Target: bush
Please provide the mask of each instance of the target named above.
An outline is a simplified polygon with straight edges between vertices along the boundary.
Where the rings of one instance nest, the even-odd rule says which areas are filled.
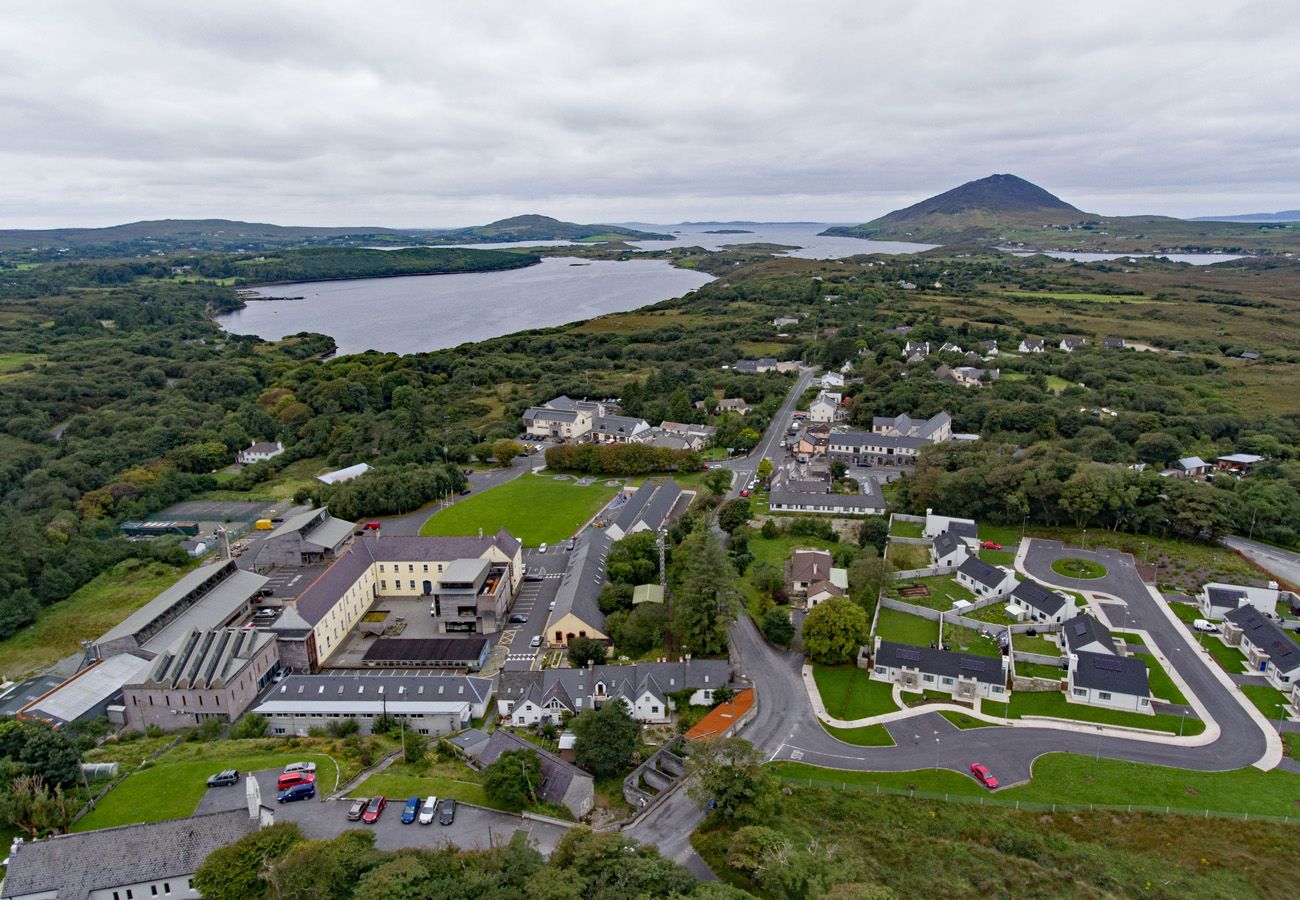
[[[794,628],[787,610],[776,606],[764,613],[758,623],[762,633],[769,642],[784,647],[789,647],[794,637]]]
[[[355,718],[350,717],[330,721],[326,726],[327,733],[333,737],[347,737],[359,734],[359,724]]]
[[[601,664],[605,663],[608,647],[602,642],[588,637],[577,637],[569,641],[568,652],[570,663],[575,668],[583,668],[593,664]]]

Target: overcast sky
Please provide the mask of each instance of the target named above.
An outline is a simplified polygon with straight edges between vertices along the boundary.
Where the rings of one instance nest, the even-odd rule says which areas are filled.
[[[62,2],[6,4],[0,23],[0,227],[98,225],[160,217],[220,217],[291,224],[451,226],[535,211],[577,221],[729,219],[861,221],[991,172],[1017,173],[1091,212],[1187,215],[1300,208],[1300,16],[1286,3],[1043,2],[662,2],[645,4],[441,2]]]

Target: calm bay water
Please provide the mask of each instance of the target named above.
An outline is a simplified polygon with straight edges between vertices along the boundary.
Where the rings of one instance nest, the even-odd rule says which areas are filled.
[[[359,353],[369,349],[406,354],[446,348],[533,328],[555,326],[612,312],[627,311],[682,295],[712,280],[707,274],[674,268],[664,260],[598,261],[552,258],[530,267],[499,272],[400,277],[300,283],[258,288],[258,295],[268,298],[302,298],[252,300],[241,310],[219,317],[219,324],[230,333],[256,335],[272,341],[303,331],[329,334],[335,339],[339,354]]]

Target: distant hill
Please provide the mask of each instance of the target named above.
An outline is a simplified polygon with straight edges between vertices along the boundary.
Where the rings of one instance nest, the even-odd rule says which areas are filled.
[[[80,250],[95,247],[120,247],[124,249],[151,244],[165,250],[193,247],[210,250],[249,249],[352,237],[359,239],[374,236],[387,236],[400,233],[390,229],[375,227],[329,227],[285,226],[218,219],[187,220],[183,219],[163,219],[137,222],[100,228],[67,228],[36,230],[10,229],[0,231],[0,250],[20,250],[30,248]]]
[[[501,220],[485,225],[438,232],[436,238],[439,242],[452,243],[508,242],[550,240],[587,241],[593,242],[613,240],[674,240],[672,235],[639,231],[621,226],[600,224],[578,224],[561,221],[550,217],[535,214],[518,216]]]
[[[1195,217],[1189,221],[1206,221],[1252,223],[1267,223],[1300,222],[1300,210],[1287,210],[1273,213],[1260,213],[1236,215]]]
[[[1028,249],[1133,253],[1168,252],[1219,252],[1264,253],[1300,250],[1300,224],[1192,221],[1160,216],[1110,217],[1082,211],[1040,187],[1012,174],[997,174],[971,182],[860,225],[831,227],[821,234],[871,239],[953,245],[1010,246]]]

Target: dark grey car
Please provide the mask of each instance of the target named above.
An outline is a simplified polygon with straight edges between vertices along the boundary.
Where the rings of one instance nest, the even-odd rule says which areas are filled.
[[[457,803],[454,799],[449,798],[442,801],[440,808],[439,820],[439,824],[444,826],[453,824],[456,812]]]

